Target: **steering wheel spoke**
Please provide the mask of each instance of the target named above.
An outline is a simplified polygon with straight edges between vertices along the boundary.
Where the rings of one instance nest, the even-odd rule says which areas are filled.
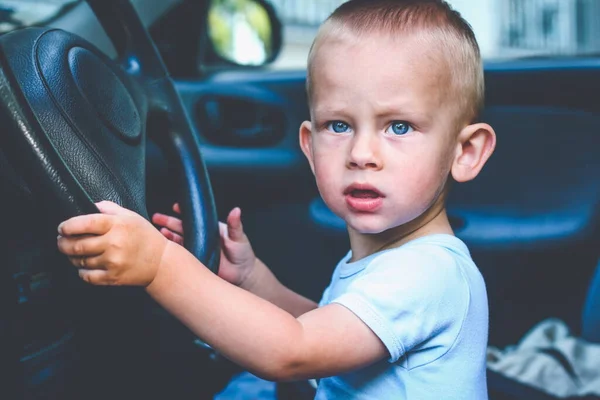
[[[129,0],[86,0],[115,47],[117,51],[119,62],[125,70],[132,75],[142,77],[149,80],[159,80],[168,76],[168,72],[156,48],[133,6]]]

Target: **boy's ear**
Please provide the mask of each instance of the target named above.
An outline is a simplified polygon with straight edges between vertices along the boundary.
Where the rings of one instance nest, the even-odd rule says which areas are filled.
[[[454,179],[459,182],[465,182],[474,179],[479,173],[495,149],[496,143],[496,136],[494,130],[490,125],[483,123],[479,123],[466,126],[459,134],[457,152],[451,170],[452,175]]]
[[[299,137],[300,147],[307,158],[314,175],[314,167],[312,147],[312,125],[310,121],[304,121],[300,127],[299,133]]]

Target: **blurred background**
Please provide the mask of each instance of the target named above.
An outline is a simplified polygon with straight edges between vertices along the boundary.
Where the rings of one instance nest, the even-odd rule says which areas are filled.
[[[597,53],[600,51],[600,19],[596,17],[600,12],[600,1],[594,0],[449,0],[450,4],[471,24],[477,36],[484,58],[491,59],[549,55],[577,55]],[[284,46],[282,52],[274,64],[274,68],[298,68],[306,65],[306,56],[319,24],[338,6],[346,0],[270,0],[284,24]]]
[[[555,55],[586,55],[597,54],[600,50],[600,18],[595,17],[600,14],[600,1],[596,0],[447,0],[471,24],[477,36],[484,58],[489,59],[499,59]],[[211,0],[213,4],[209,17],[213,28],[212,37],[228,53],[235,56],[239,63],[247,65],[259,65],[269,58],[271,31],[268,14],[252,0]],[[267,0],[272,4],[283,25],[283,47],[281,53],[270,67],[277,69],[296,69],[305,67],[307,54],[318,27],[334,9],[348,0]],[[73,0],[0,0],[0,34],[23,26],[42,25],[66,12],[80,1]],[[164,3],[177,3],[172,0],[165,0]]]

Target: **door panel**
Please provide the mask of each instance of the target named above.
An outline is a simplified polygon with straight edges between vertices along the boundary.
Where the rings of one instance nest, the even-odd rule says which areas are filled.
[[[497,130],[498,149],[476,181],[453,187],[448,208],[456,234],[467,243],[487,282],[490,304],[491,344],[513,343],[536,322],[549,316],[562,317],[578,330],[581,306],[590,276],[598,258],[598,213],[600,201],[600,156],[600,108],[596,97],[600,90],[600,62],[596,60],[534,60],[491,64],[486,67],[487,106],[482,118]],[[242,206],[244,226],[258,254],[284,283],[317,301],[336,263],[349,249],[343,222],[329,211],[319,197],[311,172],[298,144],[298,127],[308,116],[304,72],[278,72],[252,71],[219,73],[202,82],[179,82],[178,86],[190,116],[197,124],[205,160],[208,165],[221,219],[234,206]],[[224,138],[215,138],[206,119],[208,108],[227,108],[225,125],[218,125]],[[156,208],[165,208],[173,199],[155,186]],[[267,140],[252,138],[262,122],[266,120]],[[252,131],[247,137],[237,142],[235,130]],[[255,118],[247,114],[253,112],[261,114]]]
[[[600,71],[596,60],[533,60],[491,64],[486,67],[487,106],[482,118],[496,128],[499,146],[477,180],[455,188],[449,208],[463,214],[466,220],[463,231],[458,233],[468,244],[486,279],[490,304],[490,343],[500,345],[514,343],[534,324],[545,318],[558,317],[567,321],[575,332],[579,332],[581,311],[589,280],[598,258],[598,206],[600,202],[600,134],[600,116],[596,98],[600,82]]]

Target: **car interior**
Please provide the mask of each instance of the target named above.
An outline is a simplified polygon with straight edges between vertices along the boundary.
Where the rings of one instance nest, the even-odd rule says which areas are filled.
[[[298,128],[309,116],[305,87],[306,69],[277,70],[268,67],[281,51],[284,30],[275,8],[267,0],[250,0],[265,9],[269,25],[269,50],[258,65],[237,64],[220,51],[211,32],[209,15],[217,0],[89,0],[66,2],[58,15],[0,35],[0,183],[4,225],[0,232],[2,263],[0,282],[0,361],[3,372],[0,399],[62,399],[213,398],[241,369],[212,350],[137,288],[96,288],[83,283],[56,248],[56,225],[68,217],[97,211],[93,202],[110,199],[147,217],[156,212],[169,213],[174,202],[182,203],[186,248],[215,272],[219,261],[218,223],[236,205],[242,209],[244,226],[256,253],[285,285],[317,302],[337,262],[349,249],[345,225],[320,199],[312,174],[298,144]],[[600,55],[583,56],[530,57],[485,61],[486,107],[480,119],[494,126],[498,139],[497,149],[477,180],[453,186],[447,207],[456,235],[465,242],[485,279],[490,306],[489,345],[501,348],[516,344],[536,324],[550,317],[564,321],[575,336],[600,345]],[[538,400],[559,398],[490,370],[488,384],[491,400]],[[279,399],[313,398],[305,383],[280,384]]]

